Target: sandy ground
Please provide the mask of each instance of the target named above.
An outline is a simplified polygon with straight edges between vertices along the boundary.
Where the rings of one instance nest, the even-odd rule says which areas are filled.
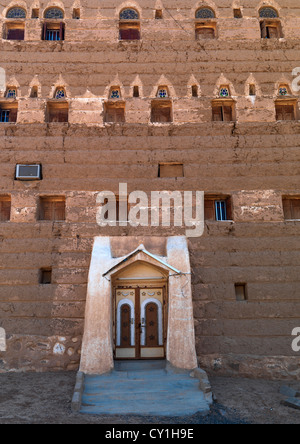
[[[253,380],[241,378],[236,379],[214,376],[210,379],[217,401],[212,408],[212,412],[206,419],[196,415],[191,417],[169,418],[126,416],[103,416],[99,417],[72,413],[70,407],[76,375],[74,372],[62,372],[60,373],[17,373],[0,374],[0,424],[102,424],[234,424],[244,423],[269,424],[300,424],[300,411],[295,410],[281,405],[280,401],[285,398],[279,394],[280,385],[288,385],[299,388],[300,382]]]

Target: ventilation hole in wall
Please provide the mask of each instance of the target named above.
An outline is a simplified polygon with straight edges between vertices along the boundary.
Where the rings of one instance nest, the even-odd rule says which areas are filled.
[[[239,284],[235,284],[235,290],[236,300],[239,301],[245,301],[248,299],[247,292],[247,285],[245,284],[237,283]]]

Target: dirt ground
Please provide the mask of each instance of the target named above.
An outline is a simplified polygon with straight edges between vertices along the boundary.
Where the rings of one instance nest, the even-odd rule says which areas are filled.
[[[18,373],[0,374],[0,424],[142,424],[247,424],[251,423],[260,424],[300,424],[300,411],[283,406],[279,403],[285,398],[279,394],[280,385],[288,385],[299,388],[299,382],[255,380],[240,378],[236,379],[216,376],[209,377],[217,400],[213,407],[210,415],[205,418],[195,415],[191,417],[169,418],[129,416],[92,416],[72,413],[70,406],[75,383],[76,373],[72,372],[62,372],[60,373]]]

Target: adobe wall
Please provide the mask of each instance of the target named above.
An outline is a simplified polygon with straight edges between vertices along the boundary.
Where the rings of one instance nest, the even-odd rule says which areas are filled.
[[[260,39],[257,13],[260,2],[243,1],[244,18],[237,22],[232,19],[232,3],[224,0],[215,2],[218,21],[218,39],[199,44],[194,37],[194,16],[196,4],[190,1],[165,1],[164,21],[158,23],[153,19],[156,1],[140,1],[142,21],[142,42],[121,44],[118,40],[118,12],[121,3],[114,0],[107,2],[81,2],[82,20],[71,20],[73,2],[65,0],[66,18],[66,41],[62,43],[40,42],[40,21],[28,19],[25,42],[0,41],[1,66],[6,69],[9,85],[18,87],[19,114],[17,124],[0,124],[0,194],[10,194],[12,199],[11,221],[0,225],[0,327],[6,331],[6,351],[0,351],[0,370],[77,370],[79,366],[88,275],[94,236],[169,236],[185,234],[181,229],[145,228],[99,228],[96,223],[96,193],[103,190],[118,191],[119,182],[128,182],[128,190],[194,190],[232,195],[233,222],[206,222],[204,237],[190,240],[194,310],[197,354],[201,365],[208,370],[226,374],[266,377],[299,377],[299,354],[291,350],[291,331],[300,324],[299,282],[300,222],[283,220],[282,195],[300,195],[299,164],[300,122],[276,122],[274,103],[279,83],[283,81],[291,85],[293,69],[299,65],[300,9],[297,1],[285,0],[279,10],[285,37],[279,41],[264,41]],[[233,123],[211,122],[211,102],[224,79],[229,83],[236,103],[237,122]],[[174,124],[150,125],[150,102],[160,84],[169,85],[174,105]],[[70,109],[69,124],[45,124],[44,119],[46,101],[53,96],[55,86],[66,86]],[[126,123],[118,125],[103,124],[103,103],[107,100],[109,86],[121,85],[126,105]],[[38,198],[47,195],[66,195],[66,222],[37,221]],[[44,180],[36,182],[15,181],[15,165],[22,163],[42,163]],[[184,164],[185,177],[176,179],[157,178],[159,162],[179,162]],[[233,287],[236,282],[248,283],[248,302],[237,302]],[[39,268],[53,267],[52,285],[38,285]],[[258,93],[254,105],[246,93],[249,79],[255,79]],[[39,98],[29,100],[30,84],[39,86]],[[191,98],[191,86],[196,82],[200,88],[200,98]],[[132,99],[132,88],[137,83],[142,91],[140,99]],[[0,0],[0,15],[11,2]],[[41,13],[48,3],[39,1]],[[23,1],[18,5],[33,5]]]

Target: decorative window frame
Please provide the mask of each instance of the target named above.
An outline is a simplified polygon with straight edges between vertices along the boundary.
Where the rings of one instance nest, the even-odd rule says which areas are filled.
[[[216,19],[216,14],[213,8],[209,6],[202,6],[198,8],[197,8],[195,12],[195,19],[198,20],[202,21],[203,20],[212,20]],[[203,12],[201,17],[200,13],[201,11]]]
[[[47,8],[46,8],[43,14],[43,19],[46,20],[52,21],[53,20],[60,20],[60,21],[65,19],[65,11],[60,7],[55,6],[51,6]],[[47,16],[47,13],[51,11],[51,10],[55,11],[54,10],[58,11],[63,15],[59,17],[51,17]]]
[[[27,16],[27,12],[25,8],[24,7],[16,6],[12,6],[14,7],[10,7],[7,11],[5,17],[8,20],[26,20]],[[23,11],[24,11],[24,16],[15,16],[9,17],[9,13],[14,10]]]

